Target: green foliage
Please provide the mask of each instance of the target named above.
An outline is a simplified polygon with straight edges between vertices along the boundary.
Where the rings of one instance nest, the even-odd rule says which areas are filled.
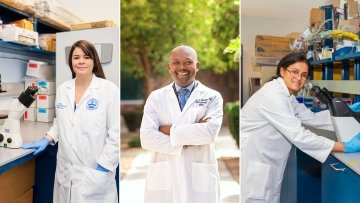
[[[213,13],[214,18],[214,22],[212,28],[213,36],[216,40],[218,49],[217,56],[219,58],[223,61],[222,66],[215,66],[214,71],[218,73],[222,73],[231,70],[238,70],[238,64],[233,59],[232,55],[225,55],[223,52],[226,48],[229,39],[233,39],[239,35],[239,8],[240,0],[218,0],[214,6]]]
[[[228,121],[228,126],[229,124],[230,131],[233,137],[236,141],[237,146],[239,147],[239,120],[240,106],[239,102],[229,102],[225,104],[225,113],[227,117]]]
[[[142,147],[141,146],[141,144],[140,135],[134,137],[128,142],[128,146],[132,148]]]
[[[122,114],[124,118],[126,124],[129,130],[130,131],[132,132],[138,130],[140,127],[142,119],[143,111],[142,109],[134,109],[134,110],[126,112],[122,112]]]
[[[229,45],[225,48],[224,53],[224,54],[233,53],[233,61],[238,62],[239,62],[240,50],[240,40],[238,36],[236,39],[234,39],[230,40],[230,41]]]
[[[230,69],[235,69],[238,65],[234,63],[230,56],[222,54],[229,40],[239,35],[239,1],[229,0],[190,0],[185,2],[181,0],[121,0],[121,74],[134,76],[139,78],[163,76],[167,73],[167,64],[170,50],[181,44],[189,45],[195,48],[198,52],[199,60],[201,64],[201,68],[210,68],[219,73],[223,73]]]

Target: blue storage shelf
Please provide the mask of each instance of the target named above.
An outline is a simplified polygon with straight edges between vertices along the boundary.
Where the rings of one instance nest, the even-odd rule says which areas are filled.
[[[310,62],[310,65],[318,65],[329,64],[334,62],[332,59],[328,58],[327,59],[319,60]]]
[[[354,52],[352,53],[351,53],[343,55],[337,56],[335,57],[335,61],[339,61],[351,59],[358,58],[360,58],[360,52]]]
[[[0,47],[2,47],[19,51],[31,52],[40,54],[52,57],[55,57],[55,52],[45,51],[47,50],[42,50],[42,49],[30,46],[23,45],[9,42],[1,41],[0,39]]]

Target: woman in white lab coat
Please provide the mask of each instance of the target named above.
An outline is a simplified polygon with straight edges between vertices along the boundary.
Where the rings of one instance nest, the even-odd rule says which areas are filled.
[[[278,203],[280,198],[280,193],[283,175],[291,147],[294,145],[307,154],[321,162],[325,161],[331,151],[339,151],[352,152],[360,150],[360,135],[356,136],[350,141],[346,143],[339,143],[317,135],[308,130],[304,129],[303,124],[329,130],[333,130],[330,114],[328,110],[317,113],[313,113],[302,104],[298,103],[294,95],[302,88],[309,78],[309,70],[310,66],[305,56],[301,53],[293,53],[284,57],[279,63],[277,67],[277,78],[267,83],[250,98],[241,110],[240,119],[241,179],[241,202],[244,203]]]
[[[52,127],[43,139],[23,146],[23,148],[36,148],[36,154],[42,151],[49,143],[54,144],[58,142],[57,162],[55,178],[53,202],[58,203],[76,203],[83,202],[114,203],[118,202],[115,175],[119,160],[119,88],[114,84],[106,80],[101,66],[99,58],[93,45],[87,41],[81,40],[73,44],[70,51],[69,58],[69,64],[72,74],[73,79],[62,84],[57,88],[56,103],[56,117]]]
[[[153,153],[148,169],[145,191],[144,203],[220,203],[219,188],[220,185],[217,160],[215,154],[215,149],[214,142],[220,128],[222,122],[223,108],[222,110],[223,102],[221,95],[217,92],[205,86],[195,79],[195,75],[199,68],[196,51],[192,48],[187,46],[178,46],[171,53],[168,69],[174,80],[174,82],[151,93],[147,100],[145,105],[143,118],[140,130],[141,144],[143,148],[152,151]],[[180,89],[188,88],[190,95],[185,105],[182,110],[178,96]]]

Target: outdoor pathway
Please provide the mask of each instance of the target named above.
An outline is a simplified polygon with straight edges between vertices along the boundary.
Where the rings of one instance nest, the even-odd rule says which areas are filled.
[[[223,127],[220,132],[215,144],[216,148],[216,155],[218,159],[221,184],[220,182],[221,193],[221,197],[222,203],[239,203],[239,197],[240,187],[237,180],[235,180],[227,168],[225,162],[221,159],[225,157],[230,158],[239,158],[239,152],[234,141],[229,132],[228,127]],[[151,152],[144,150],[142,150],[134,159],[124,178],[120,182],[120,203],[143,203],[144,193],[145,181],[147,169],[150,158]],[[122,151],[122,156],[126,153],[125,151]]]

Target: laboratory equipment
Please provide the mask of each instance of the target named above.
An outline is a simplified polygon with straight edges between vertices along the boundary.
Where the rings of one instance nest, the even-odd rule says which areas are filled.
[[[0,146],[8,148],[19,148],[23,145],[23,141],[20,130],[20,119],[24,113],[27,108],[36,100],[36,94],[39,88],[30,86],[23,92],[22,92],[18,98],[14,98],[11,103],[9,112],[8,117],[4,122],[3,126],[0,127]]]
[[[352,111],[345,101],[338,97],[334,97],[326,88],[321,89],[319,86],[313,86],[312,90],[317,98],[323,103],[328,105],[330,109],[331,117],[333,125],[335,130],[336,136],[339,142],[346,142],[350,140],[354,136],[360,132],[360,115]]]

